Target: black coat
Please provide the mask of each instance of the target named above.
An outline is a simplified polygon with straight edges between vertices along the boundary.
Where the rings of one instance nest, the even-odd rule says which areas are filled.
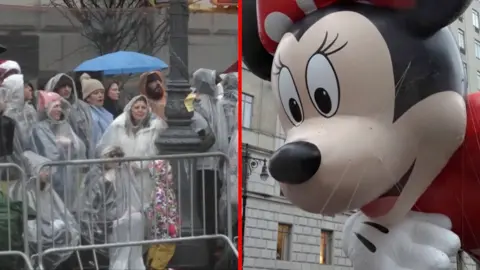
[[[105,95],[105,98],[103,107],[112,114],[114,119],[120,115],[122,112],[123,114],[123,109],[120,105],[118,101],[115,101],[111,99],[107,96],[109,95]]]
[[[16,125],[15,126],[15,121],[9,117],[2,115],[0,117],[0,157],[9,156],[13,154],[13,144]]]

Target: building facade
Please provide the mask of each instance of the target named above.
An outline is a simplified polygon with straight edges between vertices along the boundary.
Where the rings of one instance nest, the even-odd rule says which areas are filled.
[[[480,7],[480,1],[476,0],[473,0],[471,5],[462,16],[450,25],[450,28],[456,39],[460,50],[463,61],[463,66],[468,78],[468,88],[469,92],[480,91],[480,21],[479,17]]]
[[[0,5],[0,44],[6,44],[10,49],[4,56],[19,62],[27,78],[35,81],[39,77],[50,76],[60,71],[67,72],[72,70],[81,63],[100,54],[92,42],[92,35],[87,36],[88,29],[72,16],[70,11],[53,7],[52,3],[63,5],[64,0],[5,0]],[[237,14],[205,13],[190,13],[189,26],[189,51],[188,68],[190,74],[195,70],[201,67],[219,70],[224,70],[237,61]],[[152,29],[166,21],[165,12],[151,8],[147,10]],[[168,39],[155,49],[155,55],[169,64],[169,48]],[[124,50],[136,50],[140,41],[121,48]],[[102,29],[108,29],[104,26],[92,25],[91,28]],[[145,29],[144,40],[151,38]],[[126,16],[137,11],[123,11]]]
[[[295,269],[323,270],[330,269],[340,270],[353,269],[350,262],[341,249],[342,231],[343,225],[349,214],[344,214],[333,217],[324,216],[307,213],[290,204],[282,195],[278,184],[270,177],[263,181],[260,176],[263,164],[259,164],[247,177],[248,181],[247,204],[246,208],[245,251],[244,270],[261,269]],[[248,146],[248,154],[257,159],[267,159],[284,141],[284,135],[279,124],[273,102],[273,95],[269,82],[262,81],[245,69],[243,73],[242,99],[243,116],[243,136],[244,152]],[[468,92],[474,92],[480,90],[480,1],[474,0],[463,16],[449,26],[458,43],[463,61],[463,66],[468,78]],[[476,270],[480,269],[467,254],[460,252],[452,261],[452,269],[463,270]]]

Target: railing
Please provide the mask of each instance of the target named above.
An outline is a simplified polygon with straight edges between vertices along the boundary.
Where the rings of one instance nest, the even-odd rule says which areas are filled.
[[[143,246],[149,247],[163,245],[175,248],[176,244],[197,241],[221,241],[225,243],[224,248],[232,249],[234,256],[239,257],[236,248],[232,241],[232,218],[231,207],[220,207],[219,195],[223,193],[226,203],[230,202],[230,190],[227,178],[228,160],[224,154],[201,154],[169,155],[146,158],[118,158],[49,162],[41,165],[34,175],[27,176],[22,168],[14,164],[0,164],[0,171],[6,172],[10,200],[5,200],[6,216],[0,211],[0,224],[15,217],[10,210],[12,204],[21,202],[21,217],[24,235],[22,249],[12,246],[10,237],[12,226],[8,221],[8,250],[0,251],[0,259],[4,256],[20,256],[25,262],[19,269],[53,269],[67,260],[76,259],[80,269],[101,269],[103,260],[116,269],[135,269],[145,267],[143,260]],[[217,168],[202,169],[201,162],[207,158],[216,160]],[[15,182],[11,181],[10,170],[19,171],[20,175]],[[215,252],[207,248],[207,252]],[[225,210],[219,214],[219,209]]]

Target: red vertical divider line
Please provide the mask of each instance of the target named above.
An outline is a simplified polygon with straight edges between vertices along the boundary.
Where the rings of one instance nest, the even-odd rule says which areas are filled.
[[[238,80],[239,84],[238,91],[238,107],[237,112],[238,122],[237,139],[238,137],[237,166],[237,176],[238,190],[237,199],[238,201],[237,208],[238,242],[238,270],[243,270],[243,233],[242,215],[244,215],[242,207],[242,198],[243,200],[242,191],[242,156],[243,158],[242,149],[242,114],[242,89],[243,85],[242,76],[242,62],[243,64],[242,57],[242,0],[238,0],[238,29],[237,36],[238,66]]]

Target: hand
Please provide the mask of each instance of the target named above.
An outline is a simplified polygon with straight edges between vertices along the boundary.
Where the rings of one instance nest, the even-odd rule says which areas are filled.
[[[456,255],[461,245],[459,237],[451,231],[451,222],[448,217],[438,214],[428,214],[411,211],[401,223],[388,227],[376,223],[361,212],[358,212],[347,219],[344,229],[343,250],[352,262],[355,270],[444,270],[451,269],[450,257]]]
[[[163,99],[159,101],[151,101],[150,103],[150,107],[153,113],[158,117],[165,120],[165,115],[166,99]]]
[[[139,162],[131,162],[130,165],[132,169],[134,172],[138,172],[141,171],[142,167],[141,169],[141,163]]]
[[[61,136],[63,137],[58,136],[60,137],[57,137],[56,142],[60,145],[64,147],[66,147],[70,146],[71,142],[71,140],[69,138],[65,137]]]
[[[48,183],[49,181],[49,172],[45,171],[40,171],[39,174],[38,178],[40,182],[40,190],[43,190]]]

